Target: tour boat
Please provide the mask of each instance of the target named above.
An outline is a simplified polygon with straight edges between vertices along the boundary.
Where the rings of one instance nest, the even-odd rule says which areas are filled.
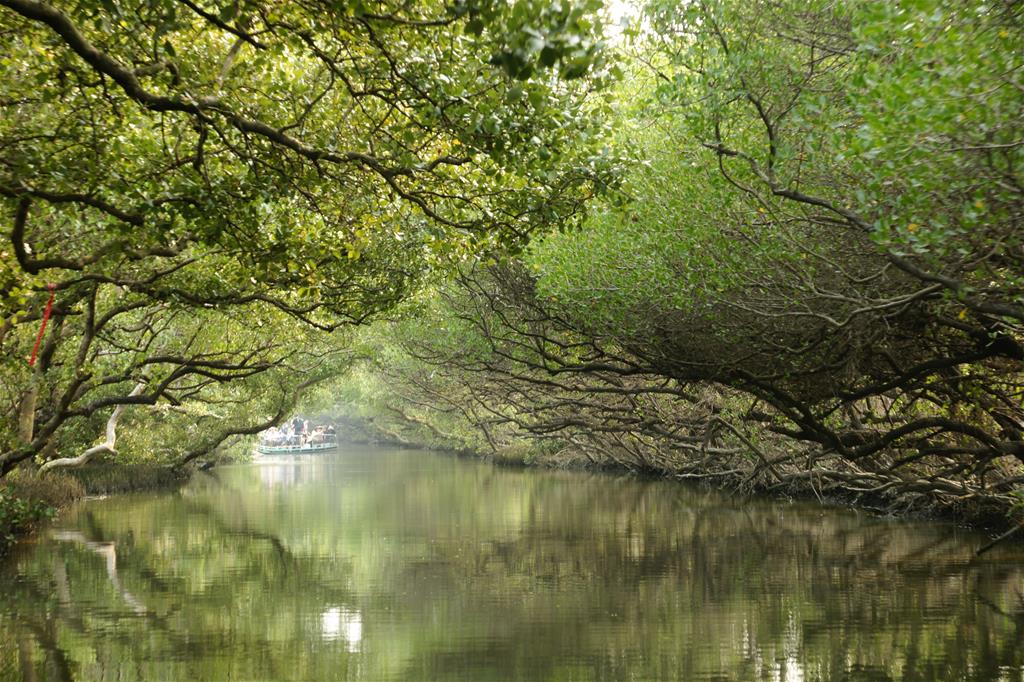
[[[320,442],[270,445],[261,441],[257,447],[258,451],[262,454],[302,454],[329,451],[337,449],[337,442],[334,438]]]

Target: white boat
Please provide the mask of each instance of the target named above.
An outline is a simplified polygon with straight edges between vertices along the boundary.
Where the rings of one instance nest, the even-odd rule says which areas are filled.
[[[257,449],[260,454],[299,454],[325,452],[337,449],[337,439],[332,427],[329,432],[323,427],[318,427],[313,433],[296,435],[288,432],[280,432],[275,427],[260,434]]]

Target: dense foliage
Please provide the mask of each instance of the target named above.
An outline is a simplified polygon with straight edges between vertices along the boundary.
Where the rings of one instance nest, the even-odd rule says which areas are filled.
[[[1020,8],[1010,3],[748,2],[721,0],[707,3],[650,2],[617,111],[619,136],[637,161],[579,230],[545,236],[508,273],[473,271],[447,305],[447,316],[472,326],[472,339],[453,339],[450,319],[432,331],[395,331],[395,343],[420,364],[414,370],[392,363],[421,403],[451,419],[453,394],[477,429],[555,438],[544,450],[571,448],[587,457],[639,467],[879,502],[887,509],[939,508],[978,518],[1015,509],[1024,475],[1024,254],[1022,162],[1024,126]],[[448,366],[462,393],[423,379]]]
[[[174,0],[53,6],[29,0],[3,0],[0,193],[12,227],[3,254],[2,472],[31,459],[49,468],[115,449],[116,426],[136,457],[189,461],[284,418],[307,390],[344,374],[343,397],[393,440],[423,441],[521,459],[581,460],[861,500],[892,509],[944,509],[977,519],[1014,511],[1024,477],[1024,178],[1024,100],[1021,9],[1017,3],[853,0],[756,2],[652,0],[614,53],[602,49],[596,3],[493,2],[205,4]],[[50,291],[57,302],[34,369],[25,364]]]
[[[599,133],[602,122],[582,115],[589,89],[609,76],[599,53],[599,26],[582,4],[512,3],[199,3],[184,0],[48,3],[31,0],[0,2],[0,198],[8,227],[0,254],[0,348],[0,475],[27,461],[81,453],[107,427],[107,439],[87,453],[112,452],[122,412],[143,452],[184,461],[199,456],[235,434],[254,433],[286,415],[302,390],[346,369],[344,334],[321,334],[372,318],[410,294],[428,274],[479,253],[519,250],[533,231],[573,220],[583,200],[604,182],[606,161],[573,140]],[[27,363],[51,291],[55,303],[34,368]],[[147,412],[123,409],[131,405],[156,406]]]

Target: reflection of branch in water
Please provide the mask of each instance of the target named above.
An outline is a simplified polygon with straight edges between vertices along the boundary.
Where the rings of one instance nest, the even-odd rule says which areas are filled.
[[[985,596],[979,590],[975,589],[974,594],[978,600],[994,612],[1007,618],[1017,623],[1024,625],[1024,611],[1017,613],[1011,613],[1007,612],[994,603]]]
[[[62,608],[70,610],[72,607],[72,599],[70,585],[67,574],[67,567],[60,555],[56,553],[53,556],[53,576],[59,604]]]
[[[262,531],[256,530],[247,524],[233,524],[225,520],[218,515],[211,505],[194,505],[201,508],[207,512],[226,534],[242,536],[242,537],[265,541],[271,544],[285,569],[296,560],[284,544],[276,535]]]
[[[47,655],[45,661],[47,665],[44,679],[62,682],[72,682],[75,678],[72,672],[66,653],[58,645],[55,630],[55,624],[53,618],[48,618],[44,627],[27,619],[20,620],[35,636],[35,640]],[[19,647],[21,655],[28,655],[28,660],[22,660],[23,679],[28,680],[36,679],[35,672],[31,659],[31,640],[25,640],[19,639]],[[26,675],[26,668],[31,669],[31,674]]]
[[[1024,641],[1024,595],[1018,594],[1018,596],[1021,600],[1022,610],[1018,613],[1008,613],[1000,608],[986,597],[977,589],[974,589],[974,594],[980,602],[996,613],[1009,619],[1016,624],[1016,636],[1007,639],[1004,652],[1000,652],[998,660],[1008,661],[1013,659],[1017,654],[1018,649]]]
[[[18,654],[21,679],[27,682],[34,682],[39,679],[35,658],[35,644],[43,651],[43,670],[42,679],[58,682],[71,682],[75,679],[66,652],[59,646],[57,629],[58,617],[54,611],[48,609],[43,612],[43,620],[36,619],[37,611],[31,608],[23,610],[17,607],[11,610],[4,609],[18,626]],[[48,593],[33,594],[30,602],[34,603],[49,597]],[[30,591],[35,591],[31,585],[25,585]]]
[[[222,518],[215,507],[208,502],[197,498],[188,498],[187,502],[190,510],[198,512],[206,516],[212,521],[226,534],[240,536],[269,542],[274,549],[286,574],[289,567],[295,563],[295,558],[276,535],[254,529],[246,523],[237,524],[231,523]],[[235,488],[225,487],[225,491],[235,493],[237,497],[241,498],[241,492]]]
[[[1000,543],[1015,535],[1019,531],[1024,530],[1024,518],[1018,524],[999,536],[993,539],[988,543],[980,548],[975,552],[976,556],[980,556],[993,548]]]
[[[36,682],[38,678],[34,667],[32,664],[32,642],[27,633],[19,633],[18,638],[19,660],[21,674],[23,682]]]
[[[93,658],[94,664],[105,665],[100,657],[101,645],[113,640],[133,650],[137,644],[134,631],[120,628],[108,631],[97,631],[95,623],[86,623],[75,603],[68,575],[68,566],[55,553],[53,571],[49,580],[19,580],[18,586],[27,596],[18,598],[15,604],[46,604],[51,600],[55,588],[57,595],[58,609],[44,609],[45,621],[34,620],[35,609],[10,609],[7,604],[0,604],[0,609],[5,609],[28,631],[34,634],[38,643],[49,656],[47,672],[42,679],[61,681],[78,679],[71,672],[67,653],[59,647],[56,632],[57,623],[78,634],[78,641],[95,640]],[[174,650],[191,650],[198,656],[205,651],[202,642],[197,642],[186,626],[185,632],[178,631],[179,621],[170,618],[182,606],[178,602],[164,615],[144,608],[136,613],[142,614],[149,632],[162,632],[168,639],[168,645]],[[106,545],[115,546],[113,542],[91,542],[81,533],[72,531],[67,533],[50,533],[55,539],[69,541],[90,551]],[[141,602],[122,588],[118,580],[113,583],[119,595],[134,608]],[[220,651],[220,642],[209,643],[210,651]],[[85,611],[97,613],[95,605],[84,603]],[[115,575],[130,570],[130,566],[119,569],[114,563]],[[105,566],[109,567],[106,552],[96,552],[105,558]],[[282,679],[278,674],[268,679]]]
[[[907,563],[916,562],[924,557],[929,558],[942,555],[938,552],[938,548],[946,544],[952,543],[954,539],[952,535],[941,535],[933,541],[928,541],[921,545],[917,548],[905,553],[896,560],[896,565],[902,565]],[[952,553],[952,549],[944,555],[948,556]]]
[[[80,531],[63,530],[53,532],[52,537],[58,541],[78,543],[98,554],[105,559],[108,578],[115,589],[136,614],[141,615],[148,613],[148,609],[130,592],[121,583],[117,569],[116,542],[95,542],[88,540]]]

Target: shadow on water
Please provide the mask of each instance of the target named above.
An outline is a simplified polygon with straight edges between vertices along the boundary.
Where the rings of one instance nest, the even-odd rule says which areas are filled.
[[[199,476],[181,492],[94,500],[61,520],[48,536],[20,550],[2,570],[5,589],[0,601],[0,677],[19,679],[621,680],[1024,680],[1024,550],[1011,544],[975,559],[980,537],[947,525],[894,522],[811,505],[734,499],[669,483],[573,473],[506,470],[427,453],[363,449],[328,457],[265,461]]]

